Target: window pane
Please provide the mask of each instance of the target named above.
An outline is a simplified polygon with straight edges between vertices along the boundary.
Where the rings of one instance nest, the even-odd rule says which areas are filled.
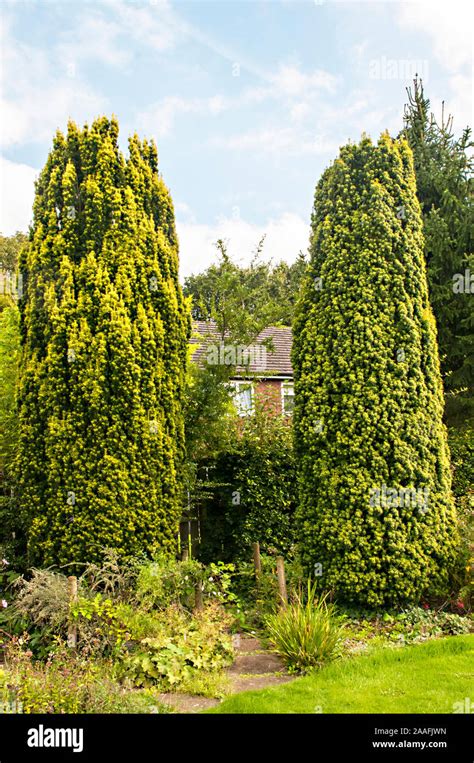
[[[235,401],[239,414],[245,415],[251,412],[252,408],[252,391],[250,385],[241,385],[238,389],[235,399]]]
[[[283,384],[283,412],[286,414],[292,414],[294,409],[294,389],[293,384]]]

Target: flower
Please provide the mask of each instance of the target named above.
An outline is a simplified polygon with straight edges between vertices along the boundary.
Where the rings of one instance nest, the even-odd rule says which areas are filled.
[[[1,603],[2,608],[6,608],[8,607],[8,603],[7,602],[4,598],[3,600],[2,598]]]
[[[4,558],[2,558],[2,565],[4,566],[8,566],[9,564],[8,560]]]

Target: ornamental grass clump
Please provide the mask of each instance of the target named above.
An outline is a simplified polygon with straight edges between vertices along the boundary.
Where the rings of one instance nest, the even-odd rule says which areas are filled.
[[[266,617],[265,622],[269,642],[283,659],[291,672],[307,672],[338,656],[345,629],[345,617],[337,613],[334,605],[327,602],[327,594],[318,598],[316,594],[316,587],[308,581],[306,597],[299,593],[295,594],[294,599],[287,608]]]

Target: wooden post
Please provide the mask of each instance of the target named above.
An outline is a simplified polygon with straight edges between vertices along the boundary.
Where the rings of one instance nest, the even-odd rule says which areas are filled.
[[[262,569],[261,568],[261,564],[260,549],[259,542],[254,542],[252,545],[253,549],[253,553],[254,565],[255,575],[257,583],[258,583],[261,576]]]
[[[201,580],[199,580],[196,585],[195,590],[195,608],[194,606],[195,611],[201,611],[203,608],[203,585]]]
[[[74,622],[70,622],[68,630],[67,644],[69,648],[75,649],[77,644],[77,627]],[[68,594],[70,603],[77,601],[77,577],[73,576],[68,576]]]
[[[187,561],[189,557],[189,552],[188,548],[183,546],[181,554],[181,561]]]
[[[286,608],[288,601],[284,565],[284,560],[282,556],[278,556],[276,559],[277,570],[278,584],[280,604],[281,608]]]

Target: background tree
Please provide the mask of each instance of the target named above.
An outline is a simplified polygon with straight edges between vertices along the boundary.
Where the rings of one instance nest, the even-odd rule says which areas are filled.
[[[255,414],[230,425],[233,437],[228,447],[221,450],[212,466],[213,489],[204,498],[205,519],[199,555],[204,561],[211,561],[217,558],[227,561],[250,558],[252,542],[259,541],[262,552],[277,551],[288,555],[295,541],[295,525],[294,518],[297,500],[296,470],[294,459],[291,424],[280,416],[269,414],[264,402],[256,401]]]
[[[19,316],[17,301],[21,284],[18,280],[18,263],[20,252],[28,239],[27,235],[19,231],[10,236],[0,235],[0,544],[6,557],[10,559],[15,557],[21,542],[14,499],[15,484],[14,469],[18,439],[18,432],[16,406],[16,391],[18,378],[19,346],[20,337],[19,328]]]
[[[339,598],[372,606],[417,600],[428,588],[444,589],[455,554],[457,540],[446,432],[442,422],[443,395],[436,340],[436,328],[429,302],[423,251],[422,220],[417,196],[412,154],[406,140],[394,141],[385,133],[375,146],[365,136],[358,145],[346,145],[317,185],[312,218],[311,260],[294,327],[293,363],[295,370],[295,436],[300,476],[299,539],[301,554],[307,570],[313,572],[317,563],[322,574],[317,579],[325,589],[335,589]]]
[[[10,306],[0,311],[0,544],[7,559],[11,559],[16,555],[19,539],[17,538],[18,528],[13,497],[15,481],[14,474],[14,467],[18,438],[18,431],[16,409],[16,390],[18,374],[19,350],[19,314],[16,306]]]
[[[196,342],[191,349],[191,361],[188,368],[185,405],[186,459],[186,483],[189,497],[188,518],[196,518],[198,506],[205,500],[207,507],[218,501],[215,493],[230,486],[234,471],[226,469],[226,477],[214,471],[217,459],[234,459],[237,439],[237,430],[232,399],[234,392],[227,382],[236,374],[236,365],[226,353],[227,349],[257,346],[260,332],[277,321],[280,307],[271,298],[267,279],[268,265],[260,260],[264,239],[257,246],[250,268],[242,269],[229,256],[225,242],[220,239],[216,244],[218,260],[202,274],[186,280],[185,292],[192,298],[192,314],[199,320],[212,321],[212,336],[200,336],[196,329],[194,336]],[[201,356],[201,363],[192,361],[193,354],[203,342],[224,349],[217,362],[207,362],[207,353]],[[267,349],[272,350],[272,341],[267,339],[263,341]],[[221,511],[216,509],[214,517]]]
[[[439,123],[430,111],[430,101],[425,97],[421,80],[415,79],[413,89],[408,89],[408,103],[405,108],[404,133],[413,152],[417,184],[417,194],[422,208],[427,269],[431,303],[437,322],[441,364],[446,389],[449,393],[464,391],[463,397],[474,398],[474,317],[473,294],[470,290],[469,275],[465,280],[465,289],[461,292],[453,288],[453,277],[457,274],[465,276],[467,270],[474,276],[474,259],[473,236],[474,229],[473,184],[473,143],[471,130],[468,126],[457,139],[453,134],[453,116],[445,118],[444,105]]]
[[[4,236],[0,234],[0,312],[5,308],[16,304],[16,300],[21,286],[18,282],[18,263],[20,252],[28,239],[27,235],[17,231],[13,236]]]
[[[22,248],[28,241],[28,235],[22,232],[18,231],[16,233],[10,236],[5,236],[0,233],[0,268],[15,271],[18,266],[19,255]]]
[[[36,187],[33,224],[28,245],[20,259],[25,294],[20,302],[22,352],[19,400],[18,506],[27,531],[29,563],[42,564],[89,561],[100,557],[103,547],[113,547],[123,554],[174,549],[182,503],[179,478],[184,449],[184,429],[182,407],[189,326],[187,307],[178,283],[178,254],[172,201],[158,171],[156,146],[135,136],[129,140],[129,157],[125,159],[118,148],[118,122],[103,117],[81,130],[71,122],[66,136],[58,132]]]
[[[291,325],[294,313],[294,306],[298,297],[306,266],[304,255],[300,253],[295,262],[290,265],[282,261],[274,266],[270,262],[261,260],[264,238],[259,243],[249,266],[239,266],[228,256],[226,244],[221,240],[216,243],[219,257],[218,261],[201,274],[189,276],[185,279],[184,293],[193,298],[192,315],[195,320],[221,320],[225,314],[231,320],[231,306],[235,304],[236,310],[245,310],[243,325],[252,331],[252,321],[266,321],[266,325]]]

